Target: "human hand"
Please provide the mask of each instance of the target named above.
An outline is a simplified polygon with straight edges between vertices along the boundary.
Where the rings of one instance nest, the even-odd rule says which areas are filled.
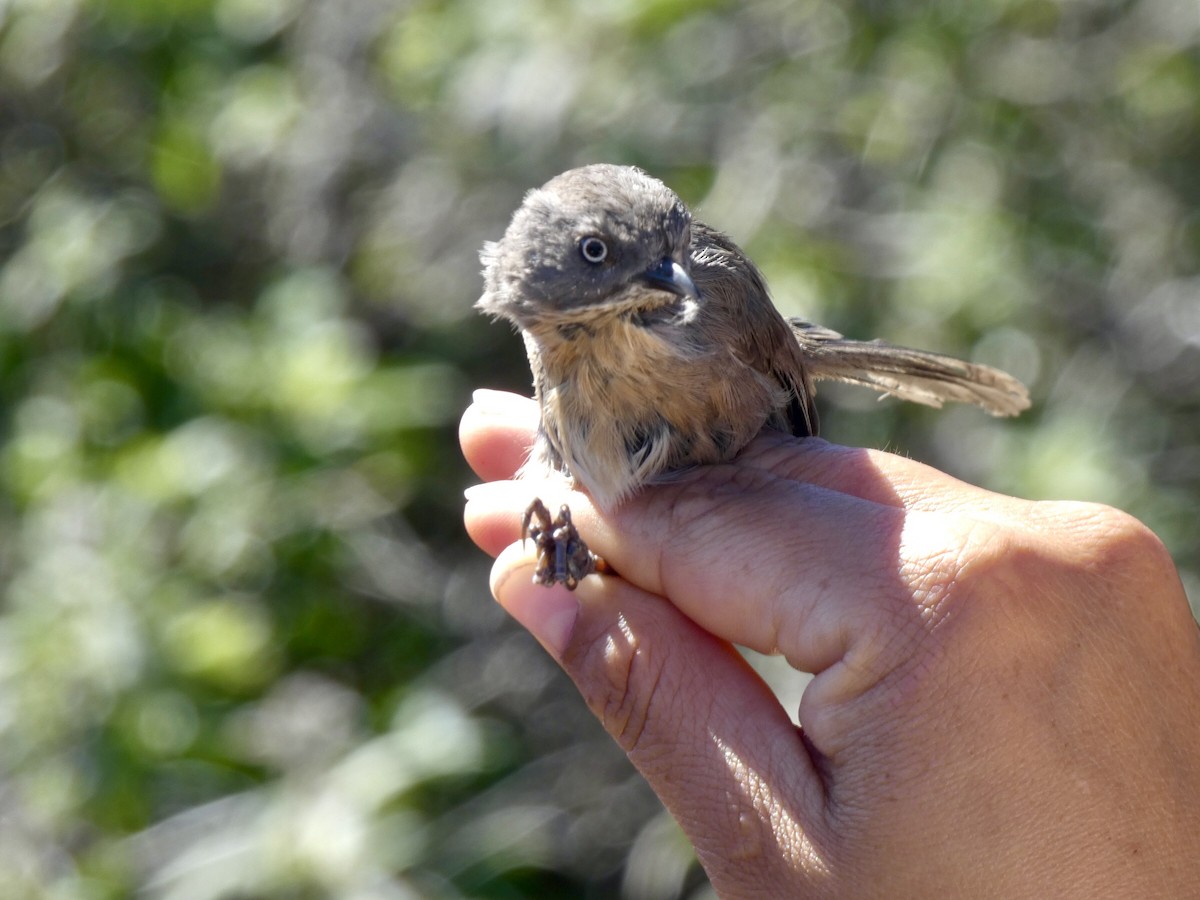
[[[1184,896],[1200,884],[1200,857],[1192,846],[1200,825],[1200,640],[1176,571],[1160,542],[1133,518],[1106,507],[1079,503],[1029,502],[990,493],[899,456],[776,435],[761,435],[732,463],[695,469],[671,483],[647,488],[607,516],[561,485],[510,481],[532,437],[537,407],[516,396],[481,391],[460,426],[464,453],[487,484],[471,491],[464,518],[472,538],[496,559],[493,593],[566,669],[588,704],[685,829],[717,892],[726,897],[836,896]],[[536,494],[555,507],[567,500],[582,534],[621,576],[583,579],[575,592],[532,585],[533,556],[516,542],[519,513]],[[796,670],[816,674],[802,696],[799,730],[733,645],[784,655]]]

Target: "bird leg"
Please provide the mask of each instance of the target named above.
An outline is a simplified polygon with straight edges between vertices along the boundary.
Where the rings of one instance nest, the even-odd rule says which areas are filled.
[[[537,565],[533,577],[533,583],[549,586],[560,582],[573,591],[580,579],[594,572],[612,572],[605,561],[591,552],[573,524],[569,508],[564,504],[556,517],[552,518],[548,509],[540,499],[534,499],[524,513],[521,528],[523,542],[527,537],[534,542],[537,555]]]

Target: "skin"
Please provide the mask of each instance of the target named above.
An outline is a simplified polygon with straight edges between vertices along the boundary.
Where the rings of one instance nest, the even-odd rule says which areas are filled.
[[[496,561],[491,586],[498,600],[559,661],[595,714],[682,825],[721,897],[1176,897],[1194,893],[1200,871],[1200,638],[1174,565],[1158,539],[1138,521],[1113,509],[1092,504],[1024,501],[984,491],[900,456],[776,434],[758,436],[733,462],[698,468],[669,483],[646,488],[614,511],[604,512],[562,483],[511,480],[533,439],[539,413],[531,400],[481,391],[460,424],[464,455],[486,484],[470,489],[464,518],[470,535]],[[534,495],[570,505],[583,536],[622,576],[588,576],[575,591],[531,585],[532,555],[517,542],[519,512]],[[771,692],[735,651],[734,644],[783,655],[797,671],[817,673],[803,694],[798,731]]]

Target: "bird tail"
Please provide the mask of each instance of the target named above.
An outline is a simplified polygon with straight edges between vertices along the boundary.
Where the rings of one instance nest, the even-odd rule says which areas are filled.
[[[811,376],[819,380],[834,380],[867,387],[909,401],[940,408],[946,400],[973,404],[996,416],[1014,416],[1031,405],[1028,391],[1020,381],[997,369],[934,353],[895,346],[877,340],[868,342],[849,340],[832,330],[796,319],[789,320]]]

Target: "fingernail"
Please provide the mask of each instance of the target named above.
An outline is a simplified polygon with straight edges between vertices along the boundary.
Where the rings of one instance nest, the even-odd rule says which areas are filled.
[[[522,483],[511,481],[497,481],[493,482],[485,482],[469,486],[462,492],[467,503],[478,503],[484,508],[497,508],[504,507],[515,511],[523,509],[533,498],[530,488]]]
[[[515,412],[525,412],[529,404],[528,399],[509,392],[489,389],[476,389],[472,396],[473,402],[484,415],[503,416],[511,415]]]
[[[489,490],[493,483],[487,482],[471,485],[464,489],[463,493],[465,500],[470,501],[481,498],[487,494],[495,491]]]
[[[571,638],[579,612],[579,604],[573,592],[560,585],[548,587],[534,584],[527,580],[528,569],[520,569],[521,577],[511,577],[496,587],[497,597],[506,610],[537,639],[543,644],[556,659],[561,659]]]

